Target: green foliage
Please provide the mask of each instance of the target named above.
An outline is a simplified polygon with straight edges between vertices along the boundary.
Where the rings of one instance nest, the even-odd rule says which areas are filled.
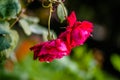
[[[32,24],[31,23],[30,28],[32,32],[33,33],[37,34],[41,34],[44,41],[47,41],[48,40],[46,36],[47,34],[48,36],[48,31],[45,27],[38,24]],[[52,33],[54,39],[55,38],[57,37],[54,31],[50,30],[50,33]]]
[[[27,22],[33,24],[31,23],[36,23],[36,25],[39,21],[40,20],[36,17],[30,16],[24,16],[24,18]]]
[[[22,20],[19,20],[19,22],[22,28],[26,34],[27,35],[31,35],[32,32],[31,31],[29,26],[30,26],[28,22],[24,19],[20,19]]]
[[[5,71],[0,71],[0,74],[1,74],[0,77],[1,80],[1,76],[2,76],[2,79],[10,80],[10,79],[14,80],[14,78],[18,80],[118,80],[107,73],[102,71],[100,67],[99,67],[95,61],[95,59],[93,57],[91,50],[89,51],[85,51],[87,50],[86,46],[81,46],[83,47],[77,47],[77,49],[73,49],[77,52],[77,50],[79,50],[78,53],[81,49],[81,53],[82,51],[84,56],[80,57],[78,61],[73,61],[77,58],[74,56],[74,58],[66,57],[63,58],[59,60],[56,60],[50,63],[41,63],[38,61],[34,61],[32,58],[32,53],[28,53],[30,54],[20,62],[17,62],[15,63],[13,72],[9,72],[5,73]],[[75,52],[74,54],[76,54]]]
[[[8,34],[9,32],[9,23],[4,21],[0,21],[0,34]]]
[[[1,62],[6,59],[6,56],[1,52],[4,50],[10,47],[10,44],[11,40],[8,33],[9,33],[9,23],[8,22],[0,21],[0,62]]]
[[[11,38],[10,38],[8,34],[3,34],[5,35],[0,36],[0,51],[4,50],[10,47]]]
[[[15,47],[16,47],[19,39],[19,35],[18,34],[17,31],[14,30],[10,30],[9,36],[11,40],[11,42],[9,43],[10,45],[9,48],[3,50],[2,51],[0,51],[0,54],[1,56],[6,57],[6,58],[9,57],[10,53],[12,53],[14,51]],[[2,46],[1,47],[2,47]],[[2,57],[1,57],[2,58]],[[2,59],[1,60],[2,60]]]
[[[120,73],[120,56],[116,54],[113,54],[111,57],[111,61],[115,69],[117,69]]]
[[[18,0],[0,0],[0,18],[3,19],[8,19],[16,17],[16,13],[17,15],[19,13],[21,8],[20,4]]]
[[[11,40],[12,40],[10,44],[12,46],[9,48],[12,52],[14,50],[17,45],[17,44],[19,40],[19,36],[17,31],[15,30],[10,30],[10,34]]]
[[[74,61],[78,64],[78,68],[80,69],[76,70],[81,72],[82,70],[82,76],[81,74],[82,79],[80,80],[117,80],[117,79],[113,77],[113,76],[106,72],[102,71],[100,66],[99,66],[97,62],[94,58],[94,56],[91,50],[88,50],[86,46],[85,45],[83,46],[79,46],[73,49],[73,53],[72,57]]]
[[[21,4],[20,6],[19,0],[0,0],[0,61],[4,61],[3,60],[7,58],[5,57],[9,57],[9,53],[13,52],[14,49],[17,44],[18,38],[19,40],[17,32],[13,30],[10,29],[10,26],[8,22],[6,21],[12,22],[10,21],[12,18],[16,18],[17,14],[19,13],[21,9]]]
[[[2,63],[2,60],[3,62],[6,58],[6,56],[0,53],[0,64]],[[0,65],[0,66],[1,66],[1,65]]]
[[[90,79],[91,80],[94,76],[96,66],[97,68],[97,63],[93,56],[91,49],[89,52],[86,46],[79,46],[73,49],[73,60],[74,58],[75,62],[79,63],[78,64],[79,69],[83,71],[84,75],[81,76],[83,80],[89,80]]]
[[[38,18],[30,16],[25,16],[19,20],[19,23],[23,30],[24,30],[25,34],[29,36],[33,33],[35,34],[39,34],[42,35],[43,40],[46,41],[48,40],[46,36],[47,34],[48,36],[48,30],[45,28],[46,27],[38,24],[39,20]],[[56,36],[55,32],[51,30],[50,32],[53,34],[55,35],[52,37],[56,38]]]
[[[0,51],[1,51],[10,47],[11,37],[10,39],[9,32],[10,29],[9,28],[9,23],[1,21],[0,22],[0,43],[1,47],[0,45]]]
[[[31,25],[36,24],[39,22],[39,19],[34,17],[26,16],[25,17],[19,20],[19,23],[24,31],[27,36],[28,34],[28,36],[32,34],[32,32],[30,28]]]
[[[1,62],[6,59],[6,54],[4,54],[8,51],[5,50],[8,49],[10,46],[11,39],[8,34],[3,35],[5,36],[0,36],[0,62]],[[5,51],[6,52],[4,52],[4,51]]]
[[[0,61],[4,60],[5,58],[9,56],[9,52],[10,53],[13,51],[17,44],[19,38],[17,32],[15,30],[11,30],[9,27],[9,23],[8,22],[0,21]]]
[[[63,7],[60,3],[57,8],[57,12],[58,18],[59,18],[61,23],[66,19],[65,16],[66,18],[67,10],[66,8],[63,4]]]

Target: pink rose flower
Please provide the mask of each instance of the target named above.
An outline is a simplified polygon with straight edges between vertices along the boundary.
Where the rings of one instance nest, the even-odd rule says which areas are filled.
[[[39,61],[44,62],[42,61],[50,62],[54,60],[55,59],[59,59],[63,57],[64,56],[68,55],[70,52],[69,50],[68,52],[68,50],[65,43],[60,39],[55,39],[57,40],[53,40],[45,42],[41,44],[36,45],[31,48],[30,49],[34,51],[34,59],[40,58],[39,59]]]
[[[49,41],[36,45],[31,48],[30,48],[33,52],[34,50],[34,59],[35,59],[39,58],[39,62],[40,61],[44,62],[42,61],[50,62],[54,60],[55,59],[59,59],[70,54],[71,49],[75,47],[83,44],[91,34],[93,30],[93,24],[91,22],[87,21],[85,21],[81,22],[76,20],[76,17],[75,12],[73,12],[70,14],[71,15],[67,17],[67,20],[69,24],[67,27],[65,32],[61,33],[59,37],[58,38],[58,39],[53,40]]]
[[[87,21],[79,22],[81,21],[76,21],[76,17],[75,12],[72,12],[68,18],[67,16],[67,20],[69,24],[66,29],[66,31],[62,33],[59,37],[61,39],[65,42],[68,48],[71,49],[72,48],[83,44],[91,34],[91,33],[93,30],[93,24],[91,22]]]

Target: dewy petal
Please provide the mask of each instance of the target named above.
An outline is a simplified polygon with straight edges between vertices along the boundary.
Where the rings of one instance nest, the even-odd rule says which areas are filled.
[[[76,20],[76,15],[74,11],[70,12],[72,13],[67,17],[67,20],[69,24],[69,26],[73,26],[77,19]]]

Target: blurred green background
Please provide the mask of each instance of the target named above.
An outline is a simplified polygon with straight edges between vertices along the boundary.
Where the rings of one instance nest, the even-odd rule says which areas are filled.
[[[59,60],[54,60],[53,62],[49,63],[39,62],[38,60],[34,61],[33,58],[33,53],[28,49],[32,46],[37,43],[41,42],[46,41],[47,29],[47,22],[49,14],[49,9],[43,8],[41,4],[40,0],[20,0],[23,8],[27,8],[26,12],[25,13],[28,17],[23,18],[22,21],[25,20],[29,22],[29,26],[33,26],[35,27],[31,27],[32,33],[33,32],[30,36],[25,35],[27,34],[29,35],[29,32],[26,32],[25,29],[21,30],[23,29],[20,27],[21,22],[17,23],[14,28],[15,29],[19,32],[20,38],[17,48],[16,48],[14,53],[11,53],[10,58],[1,63],[0,64],[0,80],[120,80],[120,23],[120,11],[119,13],[120,7],[120,1],[118,0],[73,0],[65,0],[65,5],[69,15],[70,13],[73,9],[76,13],[77,18],[81,21],[86,20],[92,21],[94,25],[94,29],[93,36],[88,39],[84,45],[74,48],[71,52],[70,56],[65,57]],[[60,27],[66,27],[66,21],[62,22],[61,24],[56,14],[56,9],[55,9],[52,16],[51,23],[51,27],[53,34],[58,35],[63,31],[66,29]],[[40,20],[38,24],[36,24],[38,19]],[[24,30],[26,34],[22,31]]]

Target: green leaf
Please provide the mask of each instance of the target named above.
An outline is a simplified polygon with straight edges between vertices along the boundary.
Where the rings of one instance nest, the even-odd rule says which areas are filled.
[[[24,19],[30,23],[33,24],[34,23],[38,23],[39,21],[40,20],[36,17],[30,16],[25,16]]]
[[[0,18],[5,19],[7,18],[8,19],[16,17],[16,13],[17,14],[20,12],[21,8],[20,4],[18,0],[0,0]]]
[[[0,52],[0,62],[1,62],[10,56],[10,53],[14,52],[14,50],[17,45],[19,39],[19,35],[18,35],[17,31],[13,30],[10,30],[9,37],[11,38],[11,42],[9,43],[10,45],[10,47],[1,51]],[[0,47],[1,47],[1,46],[0,45]]]
[[[120,70],[120,56],[116,54],[115,54],[111,56],[111,61],[115,69],[116,68],[119,72]]]
[[[29,36],[30,34],[31,36],[32,32],[30,28],[31,25],[35,25],[38,24],[39,20],[37,17],[29,16],[24,16],[23,18],[19,20],[19,23],[23,30],[24,30],[25,34]]]
[[[58,5],[58,7],[57,7],[57,15],[58,15],[58,17],[59,18],[61,23],[65,20],[65,13],[67,14],[67,10],[66,10],[65,6],[63,6],[60,4]],[[64,10],[65,10],[65,11]],[[65,12],[65,13],[64,12]]]
[[[19,22],[21,26],[26,34],[26,35],[30,36],[28,35],[32,35],[30,34],[32,33],[29,26],[31,25],[24,19],[20,19]]]
[[[10,28],[9,27],[9,23],[4,21],[0,21],[0,34],[5,34],[9,33]]]
[[[6,59],[5,55],[2,55],[0,52],[0,63]]]
[[[10,47],[11,38],[10,37],[8,34],[3,34],[5,35],[0,35],[0,51],[1,51]]]
[[[47,34],[48,36],[48,32],[47,29],[43,26],[36,24],[32,24],[31,26],[30,24],[30,28],[32,32],[33,33],[38,34],[42,34],[42,37],[44,41],[47,41],[48,40],[46,36]],[[53,31],[52,33],[54,34]],[[51,32],[51,31],[50,30],[50,32]]]
[[[12,30],[10,31],[11,43],[10,42],[11,47],[9,48],[9,52],[13,51],[17,45],[17,44],[19,40],[19,36],[17,32],[18,31]]]
[[[46,36],[47,34],[48,36],[48,30],[43,26],[36,24],[31,24],[30,26],[31,32],[37,34],[41,34],[44,41],[47,41],[48,40]],[[55,39],[57,37],[54,31],[50,30],[50,32],[53,36]]]
[[[43,34],[44,32],[48,32],[46,28],[43,26],[36,24],[31,24],[30,27],[31,31],[36,34]]]
[[[1,53],[5,50],[8,49],[11,45],[10,46],[11,39],[9,35],[10,30],[9,25],[9,23],[4,21],[0,21],[0,62],[1,62],[6,59],[5,56],[5,54]]]
[[[9,23],[2,21],[0,21],[0,51],[1,51],[10,47],[11,37],[10,39],[9,33],[10,29],[9,28]]]

